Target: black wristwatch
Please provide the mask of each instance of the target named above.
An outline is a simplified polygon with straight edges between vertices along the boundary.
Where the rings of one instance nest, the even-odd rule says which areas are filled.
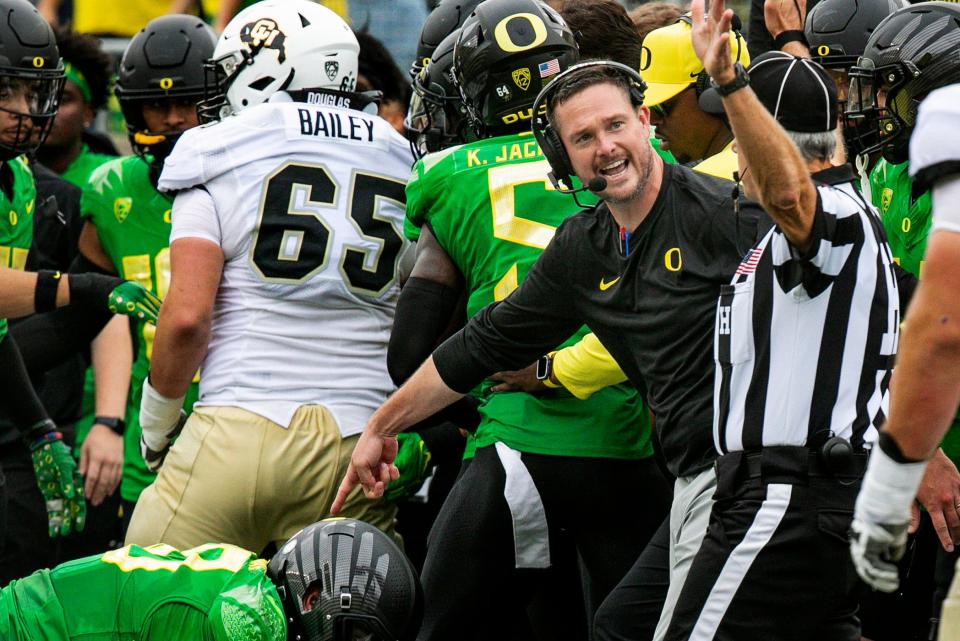
[[[749,75],[743,65],[738,62],[734,65],[733,69],[736,75],[733,80],[723,85],[719,85],[711,79],[711,86],[722,96],[727,96],[740,89],[749,86]]]
[[[118,435],[123,436],[125,429],[125,422],[122,418],[103,416],[95,416],[94,419],[93,424],[98,424],[106,426]]]
[[[551,376],[553,368],[553,354],[546,354],[539,358],[536,365],[536,378],[540,381],[548,381]]]

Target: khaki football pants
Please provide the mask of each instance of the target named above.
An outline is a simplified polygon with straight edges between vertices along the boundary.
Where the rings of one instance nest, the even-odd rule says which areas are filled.
[[[960,561],[958,561],[957,568],[947,596],[944,600],[942,606],[938,637],[939,641],[956,641],[960,640]]]
[[[329,509],[344,476],[359,435],[343,438],[334,418],[324,406],[314,405],[300,407],[287,429],[259,415],[236,407],[196,407],[166,458],[157,479],[140,494],[124,543],[144,546],[163,542],[181,550],[207,543],[230,543],[259,554],[272,541],[279,547],[303,527],[329,516]],[[339,516],[360,519],[397,538],[394,527],[395,506],[382,500],[366,500],[359,487],[352,492]]]

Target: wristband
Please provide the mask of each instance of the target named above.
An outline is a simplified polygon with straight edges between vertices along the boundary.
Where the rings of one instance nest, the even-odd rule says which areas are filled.
[[[116,434],[123,437],[125,430],[125,421],[121,418],[117,417],[103,416],[94,416],[94,424],[99,424],[107,427]]]
[[[908,463],[897,463],[880,447],[874,447],[871,453],[863,483],[856,502],[856,518],[876,523],[893,524],[909,523],[910,510],[926,468],[927,461]]]
[[[46,444],[61,441],[63,436],[61,432],[55,431],[49,431],[30,441],[29,446],[30,451],[34,451]]]
[[[728,96],[736,91],[749,85],[749,75],[745,68],[739,62],[734,65],[733,69],[735,74],[734,79],[728,83],[720,85],[711,80],[711,85],[717,92],[720,96],[724,97]]]
[[[181,409],[184,401],[185,395],[178,398],[171,399],[162,395],[154,389],[148,377],[144,382],[140,411],[140,422],[144,440],[150,449],[157,451],[162,450],[169,440],[168,433],[175,428],[180,419]]]
[[[61,271],[41,270],[37,272],[37,278],[34,296],[34,305],[36,313],[45,313],[56,309],[56,301],[58,288],[62,276]]]
[[[773,39],[773,45],[776,50],[782,50],[785,45],[791,42],[800,42],[805,46],[810,48],[805,36],[804,31],[800,30],[788,30],[783,32],[782,32]]]

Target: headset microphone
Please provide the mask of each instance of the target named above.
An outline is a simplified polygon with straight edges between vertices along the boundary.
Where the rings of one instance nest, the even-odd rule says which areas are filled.
[[[596,193],[603,191],[607,186],[607,180],[601,176],[596,176],[590,179],[585,186],[580,187],[576,189],[570,189],[557,179],[553,172],[548,172],[548,178],[558,193],[573,195],[576,204],[582,208],[588,207],[580,202],[577,197],[578,193],[589,191]]]
[[[587,188],[591,191],[595,193],[601,192],[606,189],[607,185],[607,181],[604,177],[600,176],[596,176],[588,181]]]

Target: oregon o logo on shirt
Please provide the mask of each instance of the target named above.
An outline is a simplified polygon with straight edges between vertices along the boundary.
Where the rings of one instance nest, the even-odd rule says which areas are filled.
[[[682,256],[678,247],[672,247],[664,253],[664,263],[667,270],[673,272],[679,272],[682,267]]]
[[[525,51],[538,46],[546,41],[548,33],[545,25],[540,17],[529,13],[518,13],[507,17],[500,21],[494,29],[494,35],[497,45],[505,52],[513,53]],[[510,22],[516,20],[524,20],[528,22],[533,31],[533,37],[531,41],[526,43],[515,43],[509,28]],[[525,26],[516,25],[513,31],[518,35],[527,35]]]

